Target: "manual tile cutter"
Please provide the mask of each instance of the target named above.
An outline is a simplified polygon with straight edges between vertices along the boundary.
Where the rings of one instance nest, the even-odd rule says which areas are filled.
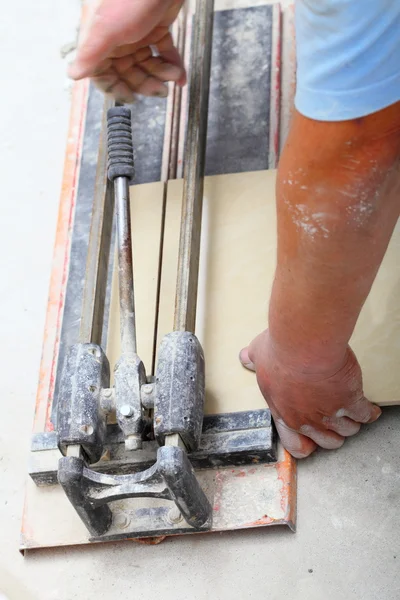
[[[90,534],[90,539],[95,541],[230,529],[284,523],[294,527],[294,507],[289,505],[290,481],[285,475],[285,461],[279,461],[276,435],[268,409],[203,417],[205,375],[203,351],[194,333],[195,327],[206,134],[213,12],[213,1],[198,1],[193,32],[190,91],[174,331],[164,338],[159,349],[155,378],[147,378],[144,366],[136,352],[135,317],[129,197],[129,183],[134,174],[130,108],[112,107],[108,113],[109,180],[113,181],[116,207],[121,334],[121,356],[115,368],[114,386],[110,388],[110,371],[107,358],[101,347],[90,340],[73,345],[67,353],[58,394],[57,436],[61,457],[58,464],[58,481]],[[30,472],[37,485],[56,483],[56,472]],[[116,415],[117,426],[107,423],[110,414]],[[112,461],[101,460],[107,448],[111,454]],[[121,531],[121,511],[126,517]],[[281,479],[282,487],[276,486],[276,478]],[[277,501],[282,511],[276,510]]]

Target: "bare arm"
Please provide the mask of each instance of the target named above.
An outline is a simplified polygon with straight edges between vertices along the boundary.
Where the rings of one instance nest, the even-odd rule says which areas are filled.
[[[382,260],[400,210],[400,102],[372,115],[351,121],[332,123],[314,121],[295,113],[289,138],[280,163],[277,187],[278,235],[278,260],[269,313],[269,332],[263,332],[242,354],[242,363],[255,369],[260,387],[270,406],[285,446],[297,457],[307,456],[318,445],[327,448],[338,448],[347,436],[356,433],[362,423],[375,420],[381,411],[364,398],[361,371],[348,343],[360,312]]]
[[[290,355],[294,367],[306,372],[311,369],[340,366],[360,311],[370,289],[385,252],[400,210],[400,182],[398,165],[400,157],[400,104],[363,119],[334,123],[312,121],[297,113],[294,118],[291,134],[280,164],[277,193],[278,229],[278,264],[270,308],[270,334],[282,356]],[[292,357],[295,350],[298,358]]]

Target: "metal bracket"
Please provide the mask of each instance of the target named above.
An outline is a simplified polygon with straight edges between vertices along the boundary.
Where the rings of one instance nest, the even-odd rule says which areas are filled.
[[[184,450],[176,446],[165,446],[158,449],[156,464],[143,472],[130,475],[122,475],[116,476],[98,473],[85,467],[83,459],[75,457],[62,457],[59,462],[58,478],[59,482],[82,520],[92,535],[101,536],[107,532],[112,522],[112,513],[107,504],[112,501],[145,496],[172,500],[188,524],[197,529],[210,529],[212,508],[197,480],[196,476]]]

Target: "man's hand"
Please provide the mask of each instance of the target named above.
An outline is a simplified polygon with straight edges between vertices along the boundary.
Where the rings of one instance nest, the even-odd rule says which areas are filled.
[[[252,342],[249,347],[242,351],[240,357],[242,363],[245,367],[256,371],[257,381],[270,409],[281,440],[285,448],[296,458],[304,458],[313,452],[317,446],[327,449],[336,449],[342,445],[345,438],[358,432],[362,423],[369,423],[376,420],[381,413],[380,408],[367,400],[363,393],[361,370],[353,352],[348,348],[342,365],[329,371],[326,367],[320,371],[301,373],[289,367],[279,358],[267,330]]]
[[[114,96],[118,102],[132,102],[136,93],[151,96],[165,97],[168,91],[165,82],[173,81],[182,86],[185,82],[185,73],[180,56],[173,43],[169,28],[179,13],[183,0],[101,0],[94,8],[86,30],[82,33],[75,62],[70,66],[69,76],[74,79],[90,77],[101,90]]]

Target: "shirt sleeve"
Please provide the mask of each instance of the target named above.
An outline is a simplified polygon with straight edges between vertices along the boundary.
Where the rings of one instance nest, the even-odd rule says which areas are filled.
[[[296,0],[297,86],[295,100],[297,111],[310,118],[325,121],[340,121],[362,117],[386,107],[400,100],[400,0]]]

